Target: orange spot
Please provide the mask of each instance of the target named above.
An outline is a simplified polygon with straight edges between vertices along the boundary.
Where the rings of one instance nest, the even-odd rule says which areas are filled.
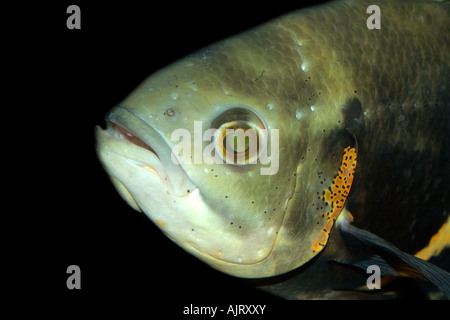
[[[322,230],[320,235],[318,239],[316,240],[312,246],[312,249],[316,252],[317,252],[321,251],[327,242],[329,236],[326,232]]]
[[[336,219],[339,215],[343,208],[353,182],[354,173],[356,166],[356,152],[354,148],[347,147],[344,151],[343,158],[338,173],[334,179],[332,185],[330,189],[325,190],[324,200],[328,202],[331,207],[329,214],[331,218]]]
[[[316,240],[312,246],[312,249],[316,252],[320,251],[325,245],[335,221],[338,217],[344,207],[346,200],[351,188],[357,161],[357,157],[356,150],[348,146],[344,151],[341,164],[337,174],[332,183],[331,186],[324,191],[323,201],[327,204],[330,210],[323,215],[329,219],[322,230],[318,240]]]
[[[327,224],[325,226],[323,230],[324,231],[329,234],[334,223],[334,219],[331,218],[327,220]]]
[[[165,227],[167,225],[164,221],[156,219],[155,221],[155,225],[156,224],[160,227]]]

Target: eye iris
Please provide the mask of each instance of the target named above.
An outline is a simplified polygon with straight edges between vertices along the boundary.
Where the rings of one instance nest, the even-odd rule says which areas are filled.
[[[233,161],[234,164],[247,164],[253,158],[258,155],[259,150],[259,129],[254,125],[247,122],[234,121],[226,123],[221,126],[221,130],[223,139],[222,144],[222,155],[228,159]]]

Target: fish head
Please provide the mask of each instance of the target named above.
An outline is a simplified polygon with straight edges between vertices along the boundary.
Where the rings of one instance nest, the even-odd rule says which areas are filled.
[[[310,177],[326,169],[318,167],[314,154],[319,152],[320,147],[311,131],[312,104],[316,98],[305,74],[295,73],[276,58],[278,50],[262,54],[253,42],[259,39],[250,33],[243,37],[233,38],[191,55],[153,74],[106,116],[106,129],[96,128],[97,153],[105,169],[121,196],[134,208],[143,212],[171,239],[185,250],[219,270],[235,276],[253,278],[273,276],[289,271],[307,262],[316,254],[310,248],[322,228],[312,217],[318,214],[311,204],[319,189],[311,188]],[[244,139],[244,144],[236,144],[238,128],[255,134]]]

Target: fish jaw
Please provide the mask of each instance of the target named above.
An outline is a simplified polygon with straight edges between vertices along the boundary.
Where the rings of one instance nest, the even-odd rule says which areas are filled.
[[[277,230],[263,226],[247,233],[243,232],[237,233],[230,231],[229,220],[213,206],[208,205],[203,196],[201,190],[190,181],[182,166],[173,163],[169,160],[172,150],[155,130],[124,107],[117,107],[107,117],[107,129],[96,127],[96,149],[99,159],[122,198],[133,208],[144,213],[172,240],[184,249],[217,269],[227,272],[232,264],[235,275],[244,276],[248,273],[236,266],[240,265],[246,270],[248,265],[257,264],[265,259],[271,254],[277,235]]]

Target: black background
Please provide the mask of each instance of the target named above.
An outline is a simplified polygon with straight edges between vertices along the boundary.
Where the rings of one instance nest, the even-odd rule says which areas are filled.
[[[42,3],[16,8],[20,18],[10,25],[7,31],[24,27],[20,36],[12,39],[14,44],[23,46],[21,61],[29,67],[16,84],[31,89],[18,91],[19,97],[33,101],[14,110],[15,116],[25,118],[23,126],[30,121],[32,125],[26,141],[19,141],[33,159],[23,159],[23,166],[36,175],[29,179],[29,189],[20,189],[19,200],[14,200],[18,207],[27,208],[27,230],[21,230],[29,238],[21,251],[17,252],[23,260],[8,263],[21,272],[20,279],[13,279],[22,295],[45,300],[41,307],[51,309],[56,305],[62,305],[70,311],[81,310],[89,306],[100,306],[99,310],[113,310],[121,306],[146,312],[149,317],[161,311],[181,319],[183,307],[191,305],[226,307],[230,304],[268,304],[266,314],[283,318],[287,311],[294,311],[296,318],[306,317],[304,305],[288,303],[254,288],[241,280],[216,271],[185,252],[174,244],[143,214],[134,211],[119,197],[97,159],[95,154],[94,129],[96,125],[104,126],[104,117],[109,109],[119,103],[149,75],[173,61],[214,42],[256,26],[280,15],[311,4],[303,1],[249,2],[245,1],[149,1],[143,2],[57,1],[52,4]],[[81,30],[66,29],[67,7],[75,3],[81,8]],[[81,269],[81,290],[68,290],[66,286],[68,265],[78,265]]]

